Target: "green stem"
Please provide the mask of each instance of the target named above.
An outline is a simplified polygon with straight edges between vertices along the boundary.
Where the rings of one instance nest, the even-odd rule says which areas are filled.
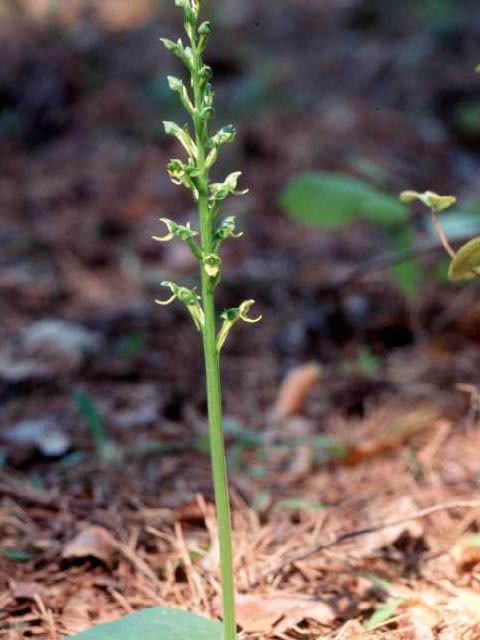
[[[223,431],[219,356],[216,345],[216,323],[214,297],[215,284],[201,264],[201,273],[202,295],[205,323],[202,331],[206,374],[209,427],[211,456],[220,546],[220,560],[224,630],[224,640],[235,640],[236,634],[233,569],[231,535],[231,522],[228,487],[225,447]],[[208,171],[205,165],[205,141],[206,137],[205,124],[197,118],[195,122],[196,142],[198,150],[197,167],[199,171],[199,206],[202,254],[209,255],[213,250],[213,223],[209,209],[208,198]],[[195,106],[198,110],[201,105],[201,94],[198,74],[201,64],[200,56],[196,53],[193,83]]]

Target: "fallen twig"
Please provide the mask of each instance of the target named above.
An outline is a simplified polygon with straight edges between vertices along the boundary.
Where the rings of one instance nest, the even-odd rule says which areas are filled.
[[[249,585],[252,588],[259,586],[260,581],[276,574],[296,562],[302,561],[319,552],[339,545],[347,541],[360,536],[376,532],[387,528],[394,527],[413,520],[426,517],[434,513],[451,509],[476,509],[480,508],[480,501],[458,500],[431,506],[420,510],[402,518],[385,523],[381,523],[367,527],[343,533],[328,542],[317,545],[312,548],[300,552],[280,562],[274,567],[261,572],[259,578]]]

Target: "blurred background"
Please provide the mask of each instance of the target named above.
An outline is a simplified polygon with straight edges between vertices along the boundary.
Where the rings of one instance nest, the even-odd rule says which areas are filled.
[[[244,237],[225,244],[223,282],[217,293],[220,307],[236,306],[243,298],[255,298],[264,321],[255,327],[237,326],[223,353],[226,427],[240,469],[242,451],[253,443],[248,433],[262,430],[283,378],[291,369],[311,360],[320,365],[320,381],[302,410],[311,422],[309,433],[329,435],[334,420],[363,419],[379,408],[426,401],[459,420],[471,415],[480,362],[478,284],[456,286],[446,283],[446,263],[424,210],[400,206],[396,195],[407,188],[457,194],[458,206],[443,219],[452,241],[468,238],[480,229],[480,81],[474,70],[480,59],[480,7],[477,0],[283,0],[205,0],[205,12],[215,25],[206,61],[213,68],[216,93],[216,124],[236,123],[240,134],[215,167],[218,175],[242,169],[249,196],[228,201],[223,214],[236,215]],[[183,75],[178,61],[160,46],[159,36],[176,38],[182,27],[179,14],[168,0],[0,0],[0,134],[0,439],[2,472],[22,474],[39,487],[71,486],[67,471],[86,464],[96,452],[143,467],[136,481],[153,494],[191,457],[203,459],[182,486],[188,495],[203,486],[194,475],[207,470],[201,344],[181,306],[155,307],[164,278],[195,286],[197,266],[181,243],[157,244],[150,237],[163,232],[159,216],[196,223],[188,193],[170,184],[164,167],[179,151],[174,141],[163,134],[162,119],[186,120],[166,82],[166,74]],[[259,477],[268,476],[270,462],[260,457],[249,468]]]

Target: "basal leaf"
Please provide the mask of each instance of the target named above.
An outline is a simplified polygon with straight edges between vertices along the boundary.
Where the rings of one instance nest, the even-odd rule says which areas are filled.
[[[368,193],[369,188],[360,181],[337,173],[317,172],[305,172],[290,180],[280,197],[280,204],[289,216],[299,223],[331,228],[340,227],[352,221],[358,212],[362,201]]]
[[[468,280],[480,276],[480,236],[478,236],[471,240],[461,247],[456,253],[450,264],[448,276],[451,281]]]
[[[222,640],[223,627],[221,623],[183,610],[170,608],[149,608],[128,615],[115,621],[97,626],[73,636],[69,640]]]

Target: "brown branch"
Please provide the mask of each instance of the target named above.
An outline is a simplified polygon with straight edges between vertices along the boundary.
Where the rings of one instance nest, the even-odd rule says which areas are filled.
[[[459,500],[431,506],[420,510],[402,518],[385,523],[381,523],[367,527],[343,533],[337,536],[331,541],[317,545],[310,549],[298,553],[280,562],[274,567],[262,572],[259,577],[254,583],[250,584],[251,588],[258,586],[261,580],[276,574],[292,564],[306,559],[319,552],[339,545],[354,538],[400,525],[416,519],[426,517],[434,513],[451,509],[476,509],[480,508],[480,501]]]

